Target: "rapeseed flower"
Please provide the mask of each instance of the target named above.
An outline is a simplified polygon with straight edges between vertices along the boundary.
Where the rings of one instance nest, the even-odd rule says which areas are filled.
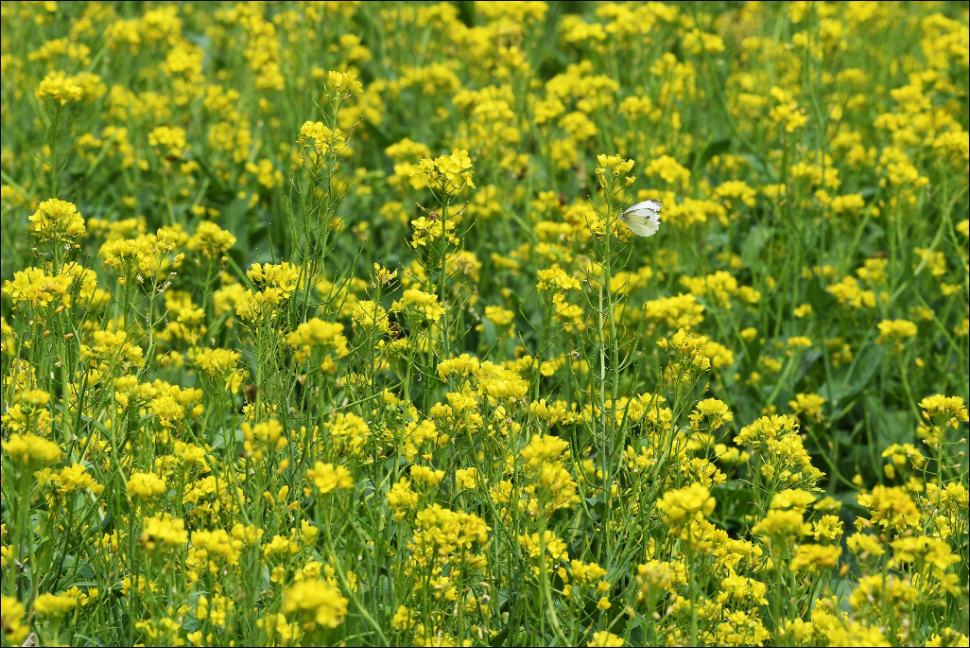
[[[967,375],[967,10],[959,3],[762,3],[575,3],[566,11],[554,3],[135,3],[120,12],[112,3],[2,3],[0,398],[2,489],[3,644],[338,645],[966,645]],[[642,200],[663,203],[663,226],[654,238],[635,237],[617,215]]]

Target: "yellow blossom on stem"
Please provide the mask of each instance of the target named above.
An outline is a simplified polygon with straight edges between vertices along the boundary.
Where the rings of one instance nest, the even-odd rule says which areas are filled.
[[[74,204],[54,199],[41,203],[36,212],[28,218],[32,234],[43,242],[53,242],[73,244],[86,235],[85,221],[78,212]]]
[[[342,624],[347,613],[348,599],[342,596],[337,588],[324,581],[306,581],[292,586],[285,591],[283,597],[283,613],[286,617],[301,620],[307,628],[317,627],[327,629],[335,629]]]
[[[332,464],[325,464],[321,462],[317,462],[313,468],[307,472],[308,479],[321,494],[327,494],[339,490],[350,490],[354,488],[354,483],[349,470],[343,466],[335,466]]]

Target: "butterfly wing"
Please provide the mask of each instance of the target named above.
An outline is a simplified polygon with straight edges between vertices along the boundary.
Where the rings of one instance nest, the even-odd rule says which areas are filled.
[[[661,224],[660,218],[656,211],[646,208],[636,209],[632,208],[622,215],[622,219],[627,226],[638,236],[647,238],[653,236],[659,231]]]
[[[649,210],[658,214],[662,210],[663,206],[662,201],[652,200],[647,200],[631,207],[624,212],[624,214],[645,210]]]

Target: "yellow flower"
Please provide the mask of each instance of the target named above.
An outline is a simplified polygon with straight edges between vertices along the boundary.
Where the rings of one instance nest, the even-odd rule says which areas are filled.
[[[804,490],[797,490],[789,489],[776,494],[771,500],[770,510],[796,511],[804,514],[816,499],[814,495]]]
[[[168,158],[180,158],[187,146],[187,139],[185,130],[179,127],[160,126],[151,131],[148,138],[150,145],[157,148],[161,156]]]
[[[535,471],[539,470],[543,463],[556,463],[564,461],[570,457],[570,444],[565,440],[552,436],[534,436],[527,447],[522,450],[521,455],[529,468]]]
[[[581,502],[577,492],[578,487],[567,467],[570,451],[569,443],[554,436],[534,436],[527,447],[522,450],[521,455],[525,462],[525,469],[532,482],[525,489],[528,494],[535,496],[542,505],[544,511],[548,513],[565,508],[570,508]]]
[[[135,496],[142,500],[147,500],[163,493],[166,489],[166,483],[164,479],[152,473],[144,473],[138,472],[133,474],[127,483],[127,488],[129,495]]]
[[[970,237],[970,220],[965,219],[957,225],[957,231],[961,234],[966,238]]]
[[[743,611],[737,611],[726,615],[726,620],[717,626],[717,645],[730,646],[758,646],[763,645],[771,639],[771,633],[765,628],[760,619]]]
[[[436,166],[439,170],[449,181],[454,182],[460,179],[470,183],[471,170],[473,165],[466,150],[455,149],[451,155],[447,156],[443,156],[436,161]]]
[[[69,103],[81,101],[84,97],[84,88],[76,77],[70,77],[60,70],[48,74],[40,84],[35,93],[35,97],[40,100],[49,99],[59,105],[63,106]]]
[[[863,561],[871,557],[879,558],[884,555],[886,551],[879,539],[875,536],[858,533],[848,538],[847,543],[848,548]]]
[[[727,209],[735,209],[735,204],[739,203],[752,208],[756,206],[756,201],[757,191],[746,183],[742,181],[728,181],[721,184],[715,191],[715,195],[721,199]]]
[[[957,427],[959,423],[968,423],[968,411],[962,397],[945,397],[940,395],[936,395],[925,399],[919,403],[919,407],[924,411],[924,418],[940,420],[944,420],[952,427]]]
[[[294,585],[286,590],[283,596],[283,614],[287,617],[303,620],[309,628],[314,626],[326,629],[335,629],[342,624],[347,613],[348,599],[342,596],[337,588],[324,581],[305,581]]]
[[[787,133],[792,133],[796,130],[804,126],[808,121],[805,111],[798,106],[791,93],[778,87],[772,87],[769,93],[777,104],[771,109],[770,116],[772,120],[783,125]]]
[[[254,425],[247,423],[243,423],[241,428],[244,436],[244,449],[254,462],[259,463],[265,456],[268,451],[277,456],[288,444],[288,440],[284,435],[284,428],[277,420],[270,420]]]
[[[664,323],[671,330],[681,329],[689,331],[694,329],[704,322],[703,314],[706,308],[691,294],[682,294],[675,297],[665,298],[649,301],[645,305],[645,314],[648,322],[653,321]]]
[[[431,217],[423,217],[409,221],[414,231],[411,243],[414,248],[426,247],[431,243],[444,237],[450,245],[458,245],[460,241],[455,234],[457,230],[457,218],[452,218],[444,221],[434,213]]]
[[[143,524],[143,531],[138,541],[150,552],[160,549],[174,549],[186,545],[189,539],[183,520],[175,519],[167,513],[144,519]]]
[[[260,185],[265,189],[273,189],[283,184],[283,176],[282,172],[278,170],[270,160],[263,159],[258,162],[250,162],[246,164],[246,170],[256,178]]]
[[[286,299],[292,296],[295,291],[302,288],[306,280],[303,270],[299,267],[287,262],[275,265],[255,263],[247,273],[247,277],[255,284],[277,290],[282,298]]]
[[[864,612],[869,609],[884,613],[888,609],[890,614],[897,614],[907,609],[920,598],[920,591],[910,583],[895,575],[863,576],[849,598],[852,608],[858,612]]]
[[[914,264],[914,270],[921,271],[924,267],[930,270],[933,277],[940,278],[947,274],[947,261],[945,253],[928,249],[916,248],[914,251],[919,258],[919,262]]]
[[[225,389],[233,393],[237,393],[245,376],[245,371],[237,372],[236,368],[241,356],[238,352],[224,349],[195,349],[190,356],[194,363],[204,374],[210,378],[223,380]]]
[[[481,366],[479,360],[470,356],[466,353],[457,358],[453,358],[441,361],[438,366],[438,374],[442,381],[446,381],[453,377],[458,377],[466,379],[472,377],[477,377],[481,375]]]
[[[405,291],[402,300],[394,303],[392,309],[398,312],[406,312],[410,311],[420,313],[427,322],[436,322],[443,316],[445,311],[444,307],[439,304],[437,295],[429,294],[417,289],[410,289]]]
[[[860,494],[858,498],[859,504],[869,510],[871,522],[888,530],[903,531],[915,527],[920,523],[921,517],[918,507],[910,496],[902,489],[893,487],[877,486],[872,490],[871,494]]]
[[[352,72],[345,72],[329,71],[327,79],[327,89],[340,95],[361,94],[363,91],[363,87],[356,74]]]
[[[686,187],[690,181],[692,173],[689,169],[681,165],[673,158],[667,155],[664,155],[652,160],[645,170],[645,174],[649,177],[659,176],[666,183],[676,186]]]
[[[205,257],[211,259],[219,259],[234,246],[237,240],[235,236],[209,221],[203,221],[197,227],[195,232],[188,242],[187,246],[189,250],[199,252]]]
[[[213,531],[197,531],[192,533],[191,540],[193,551],[204,550],[206,558],[219,557],[225,564],[236,565],[246,544],[242,539],[229,534],[225,530],[220,529]],[[201,557],[197,552],[195,557]]]
[[[679,490],[667,492],[657,504],[665,523],[674,528],[680,528],[693,521],[702,521],[714,512],[716,502],[707,488],[700,484],[695,484]]]
[[[650,597],[652,591],[659,590],[673,591],[673,586],[678,582],[682,582],[686,577],[686,573],[681,564],[674,565],[669,563],[663,563],[653,560],[646,564],[638,566],[637,570],[638,574],[637,581],[642,590],[639,596],[641,601]]]
[[[893,343],[900,349],[903,343],[915,337],[919,333],[916,324],[906,320],[891,321],[887,320],[880,323],[878,327],[880,335],[876,343],[881,344]]]
[[[791,543],[802,536],[807,535],[812,531],[811,526],[805,523],[803,513],[797,510],[786,511],[776,509],[769,512],[767,516],[756,524],[752,529],[752,533],[762,538],[781,541],[783,543]]]
[[[625,641],[621,638],[608,632],[598,632],[594,634],[592,641],[591,641],[586,645],[590,648],[619,648],[627,645]]]
[[[2,621],[0,621],[0,631],[2,631],[5,642],[15,645],[19,644],[25,640],[30,632],[30,628],[26,621],[26,609],[18,600],[4,596],[0,601],[0,607],[2,607]]]
[[[78,596],[76,593],[68,592],[60,595],[45,594],[38,597],[34,604],[34,611],[41,617],[57,621],[76,609],[78,604]]]
[[[790,567],[793,573],[807,572],[816,573],[824,569],[831,569],[837,567],[842,553],[841,546],[825,546],[810,544],[797,546]]]
[[[55,475],[54,480],[57,484],[57,489],[60,494],[68,494],[84,490],[88,491],[94,494],[98,494],[104,491],[104,487],[96,482],[91,475],[87,473],[87,467],[75,463],[70,467],[65,468]]]
[[[943,648],[953,646],[965,646],[970,644],[970,637],[950,628],[945,628],[941,634],[934,634],[926,644],[927,648]]]
[[[479,481],[479,476],[477,471],[474,467],[466,469],[460,469],[456,471],[456,485],[463,490],[474,490],[477,488]]]
[[[392,627],[402,631],[411,629],[415,623],[413,613],[405,606],[399,606],[392,620]]]
[[[343,335],[344,325],[337,323],[326,322],[317,318],[312,319],[299,325],[296,331],[287,335],[286,340],[291,347],[299,350],[296,359],[298,363],[302,363],[311,357],[313,350],[318,348],[331,350],[339,357],[343,357],[349,353],[347,346],[347,338]]]
[[[835,197],[830,203],[829,207],[835,214],[854,214],[860,212],[865,206],[865,202],[863,196],[859,194],[852,194]]]
[[[820,422],[824,415],[824,407],[826,400],[820,396],[813,394],[796,394],[795,400],[789,402],[789,406],[795,415],[802,420]]]
[[[417,513],[416,528],[411,546],[416,564],[423,568],[453,564],[464,564],[475,570],[482,570],[487,564],[486,558],[474,552],[487,545],[490,529],[479,516],[461,511],[452,511],[436,504]]]
[[[768,604],[767,596],[767,588],[765,584],[746,577],[738,576],[732,572],[729,576],[721,581],[721,591],[717,598],[719,603],[724,604],[730,601],[742,602],[749,601],[760,606]]]
[[[566,544],[551,531],[546,531],[544,535],[534,534],[530,536],[519,536],[519,543],[522,548],[531,558],[538,558],[542,554],[543,548],[547,557],[550,562],[556,562],[568,559],[567,548]]]
[[[411,489],[411,482],[406,479],[402,479],[393,486],[387,494],[387,499],[388,505],[395,515],[395,519],[399,521],[403,519],[408,513],[408,511],[416,508],[418,504],[419,498],[418,494]]]
[[[922,410],[923,420],[920,424],[918,431],[919,436],[933,448],[937,448],[944,439],[949,429],[959,429],[960,423],[968,423],[968,411],[961,397],[945,397],[941,395],[935,395],[920,402],[919,406]]]
[[[411,466],[410,473],[411,478],[416,484],[427,487],[435,487],[443,481],[446,475],[444,471],[440,470],[436,470],[423,466]]]
[[[557,266],[547,270],[539,270],[538,275],[539,280],[538,291],[551,290],[555,291],[564,290],[579,290],[582,284],[576,279],[569,275],[562,269]]]
[[[599,155],[597,159],[599,166],[596,170],[596,174],[600,179],[601,184],[605,187],[607,180],[606,175],[608,171],[613,179],[623,179],[631,172],[635,165],[635,161],[625,159],[620,156],[615,156]]]
[[[812,340],[806,337],[797,336],[789,338],[788,343],[788,348],[795,350],[800,350],[810,348],[813,346]]]
[[[473,165],[467,150],[455,149],[451,155],[445,155],[433,160],[428,158],[422,160],[412,174],[423,178],[426,186],[447,194],[456,195],[466,188],[476,188],[472,179],[473,173]]]
[[[7,440],[2,441],[2,450],[15,462],[25,466],[36,464],[49,465],[59,461],[62,453],[60,448],[57,444],[29,433],[25,435],[14,434]]]
[[[73,244],[76,240],[86,235],[85,221],[78,212],[75,204],[53,199],[41,203],[36,212],[28,218],[32,234],[43,242],[59,242]]]
[[[674,352],[678,362],[669,368],[688,369],[704,372],[712,370],[712,360],[707,355],[707,351],[710,346],[708,338],[695,335],[687,330],[682,329],[669,339],[663,339],[658,342],[658,346],[669,352]]]
[[[311,482],[321,494],[327,494],[339,490],[349,490],[354,488],[354,483],[350,473],[344,466],[338,466],[336,467],[332,464],[324,464],[321,462],[316,462],[314,468],[308,471],[307,476]]]
[[[843,524],[837,515],[826,515],[813,523],[813,531],[816,542],[820,542],[824,541],[833,542],[840,540],[843,534]]]
[[[311,153],[321,156],[328,153],[333,149],[338,152],[347,138],[344,132],[339,129],[332,129],[320,122],[316,122],[306,121],[301,128],[299,142],[305,147],[312,149]]]
[[[371,435],[371,431],[367,421],[352,413],[345,414],[341,413],[336,415],[334,421],[328,426],[331,437],[339,448],[349,450],[350,454],[357,456],[363,452]]]
[[[691,425],[692,429],[699,429],[701,424],[705,422],[712,432],[717,430],[734,420],[734,417],[725,403],[715,399],[709,399],[699,403],[690,417]]]
[[[516,314],[512,311],[496,306],[485,306],[485,317],[496,327],[502,327],[509,326],[514,320]]]
[[[387,286],[394,282],[397,278],[398,274],[398,270],[391,271],[381,265],[374,263],[374,269],[375,277],[378,283],[382,286]]]
[[[898,569],[903,569],[906,564],[915,564],[919,566],[929,565],[942,573],[961,561],[959,556],[953,555],[949,544],[941,540],[924,536],[902,538],[891,543],[893,550],[893,566]]]
[[[375,329],[382,333],[387,333],[390,329],[390,321],[386,310],[381,306],[373,301],[365,300],[361,300],[355,305],[351,316],[355,326],[363,330],[371,330]]]

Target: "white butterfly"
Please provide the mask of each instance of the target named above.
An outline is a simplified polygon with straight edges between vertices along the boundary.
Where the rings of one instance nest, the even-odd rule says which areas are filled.
[[[649,200],[635,205],[626,210],[621,217],[624,223],[637,235],[641,237],[651,237],[659,231],[661,225],[661,221],[659,213],[664,205],[659,201],[653,200]]]

